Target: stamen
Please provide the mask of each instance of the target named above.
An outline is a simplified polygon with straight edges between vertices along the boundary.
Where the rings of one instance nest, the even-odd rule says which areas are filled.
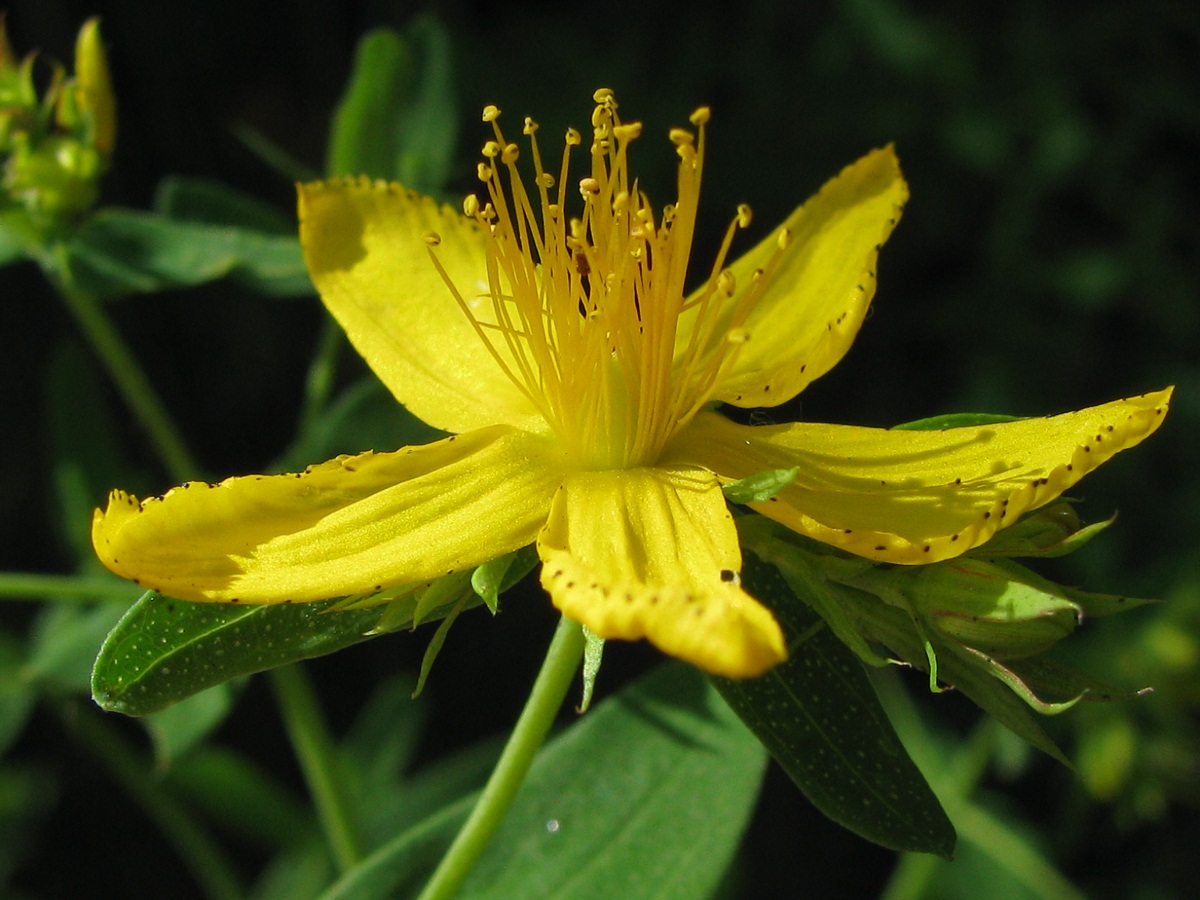
[[[463,214],[485,226],[487,291],[470,302],[451,284],[455,299],[504,373],[529,397],[567,448],[589,467],[629,467],[652,463],[670,438],[707,402],[722,370],[752,336],[743,323],[783,251],[778,249],[769,264],[741,287],[725,264],[735,232],[750,226],[750,207],[739,205],[704,286],[690,302],[683,295],[699,201],[708,108],[700,107],[689,118],[698,133],[676,127],[667,133],[679,156],[676,203],[665,205],[658,216],[629,173],[628,148],[642,134],[641,122],[621,122],[613,90],[603,87],[593,93],[591,154],[581,177],[569,178],[571,148],[582,145],[581,132],[568,128],[557,174],[545,170],[536,137],[538,124],[528,116],[522,120],[534,171],[530,194],[516,166],[522,149],[505,139],[499,124],[500,109],[485,106],[482,119],[493,126],[494,138],[484,143],[476,174],[488,193],[464,197]],[[578,185],[583,208],[577,216],[568,215],[568,185]],[[439,272],[449,285],[448,275],[436,259],[437,234],[425,236]],[[686,344],[677,348],[682,316],[686,318]]]

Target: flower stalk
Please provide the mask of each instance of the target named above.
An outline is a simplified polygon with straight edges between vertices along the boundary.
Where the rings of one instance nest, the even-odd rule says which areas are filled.
[[[582,659],[585,643],[582,626],[564,616],[560,620],[546,656],[522,713],[483,792],[470,815],[420,896],[419,900],[446,900],[454,895],[483,851],[515,797],[562,704]]]

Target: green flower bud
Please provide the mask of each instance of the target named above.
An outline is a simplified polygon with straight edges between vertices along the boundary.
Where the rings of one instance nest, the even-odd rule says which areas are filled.
[[[86,126],[90,128],[90,143],[101,155],[110,155],[115,144],[116,130],[116,103],[111,84],[106,57],[100,37],[98,18],[93,18],[84,23],[77,38],[75,58],[75,85],[76,105]]]
[[[33,79],[34,54],[17,61],[0,20],[0,164],[0,218],[7,232],[20,233],[22,242],[38,241],[65,228],[96,203],[99,179],[105,170],[115,142],[116,123],[115,104],[97,19],[91,19],[81,28],[76,43],[74,76],[69,79],[61,65],[52,64],[50,82],[40,98]]]
[[[1080,621],[1081,608],[1054,584],[1017,565],[968,558],[922,568],[908,576],[908,585],[901,588],[916,615],[928,626],[944,637],[998,659],[1020,659],[1043,652],[1071,633]]]

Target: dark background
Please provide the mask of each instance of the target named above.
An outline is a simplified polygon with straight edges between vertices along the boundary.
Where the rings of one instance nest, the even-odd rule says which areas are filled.
[[[320,172],[330,114],[345,84],[357,39],[371,26],[404,26],[417,12],[435,10],[455,40],[462,191],[470,187],[484,103],[537,117],[549,134],[587,124],[593,88],[614,87],[626,118],[645,122],[635,164],[652,199],[668,196],[673,156],[664,135],[701,102],[713,107],[699,258],[714,248],[737,202],[752,204],[758,237],[837,171],[872,147],[894,141],[913,192],[903,221],[882,255],[876,307],[844,362],[777,417],[884,426],[951,410],[1045,415],[1177,383],[1176,403],[1161,434],[1089,478],[1077,491],[1085,518],[1121,513],[1118,526],[1051,573],[1082,587],[1169,598],[1166,606],[1074,639],[1101,649],[1077,651],[1094,672],[1166,679],[1169,686],[1130,715],[1143,750],[1159,739],[1185,751],[1155,782],[1162,802],[1149,812],[1124,793],[1097,803],[1061,768],[1039,762],[1006,791],[1013,810],[1049,838],[1046,851],[1089,895],[1172,896],[1194,869],[1196,826],[1196,548],[1200,487],[1194,463],[1200,392],[1197,210],[1200,206],[1200,6],[1180,0],[1069,2],[694,2],[685,6],[616,2],[574,13],[557,4],[326,2],[38,2],[10,3],[7,22],[12,44],[68,61],[80,22],[99,11],[120,107],[118,149],[103,191],[105,203],[145,208],[160,177],[171,173],[217,178],[289,210],[294,191],[235,136],[246,125]],[[183,293],[123,300],[113,310],[206,469],[223,475],[261,470],[288,445],[323,313],[315,299],[269,300],[223,283]],[[71,566],[55,513],[44,501],[51,487],[44,391],[50,358],[75,339],[73,325],[34,268],[6,269],[0,296],[0,396],[6,397],[0,456],[0,568],[54,572]],[[64,740],[53,716],[44,715],[15,750],[55,772],[57,793],[18,881],[35,895],[114,895],[126,852],[178,882],[170,855],[132,805]],[[426,754],[504,730],[515,717],[554,623],[550,607],[531,590],[494,620],[478,611],[456,625],[434,675]],[[823,822],[778,772],[772,770],[741,867],[745,894],[755,894],[777,878],[825,897],[873,895],[886,880],[893,858]],[[425,645],[421,635],[380,640],[313,665],[335,725],[344,725],[371,684],[387,672],[415,668]],[[291,762],[264,688],[253,684],[220,736],[288,772]],[[611,649],[604,678],[614,685],[656,658],[646,646]],[[1167,621],[1194,649],[1179,665],[1158,660],[1148,631]],[[121,437],[154,491],[168,486],[132,425]],[[961,730],[972,714],[954,697],[923,704]],[[1067,721],[1052,724],[1069,750],[1086,737]],[[93,871],[84,888],[62,868]],[[17,630],[30,614],[24,607],[8,613]],[[342,378],[352,380],[361,364],[347,357]],[[1134,641],[1143,657],[1121,658]]]

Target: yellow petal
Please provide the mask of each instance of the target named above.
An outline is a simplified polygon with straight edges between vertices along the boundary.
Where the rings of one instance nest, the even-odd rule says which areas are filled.
[[[939,431],[901,431],[805,423],[766,427],[741,426],[709,412],[696,419],[668,451],[667,461],[704,465],[726,479],[740,479],[766,470],[799,467],[798,478],[769,501],[754,505],[758,511],[800,533],[869,558],[900,564],[918,564],[951,558],[987,541],[997,530],[1013,523],[1025,512],[1052,501],[1103,462],[1153,433],[1164,419],[1171,393],[1169,389],[1053,417]]]
[[[782,227],[790,232],[790,241],[744,325],[744,337],[732,364],[717,385],[716,399],[741,407],[774,406],[793,397],[839,361],[854,341],[875,291],[877,252],[896,224],[909,194],[891,146],[872,152],[844,170],[788,218]],[[779,228],[730,266],[738,290],[726,303],[732,311],[746,291],[752,289],[755,271],[767,267],[778,248]]]
[[[195,481],[143,502],[118,490],[110,496],[107,510],[94,513],[92,540],[99,557],[114,573],[180,599],[257,603],[303,601],[345,596],[434,578],[478,564],[531,543],[544,522],[554,490],[561,481],[560,453],[542,438],[500,426],[392,453],[340,457],[295,475],[234,477],[214,486]]]
[[[420,419],[446,431],[460,433],[493,424],[506,424],[532,431],[546,428],[528,399],[504,373],[481,340],[432,261],[425,238],[435,232],[441,240],[432,250],[467,303],[488,290],[484,239],[473,221],[393,184],[370,181],[364,178],[299,185],[300,236],[309,271],[324,303],[345,330],[352,343],[391,392]],[[476,310],[476,318],[486,321],[491,309],[490,299]]]
[[[573,474],[568,477],[554,499],[549,522],[537,540],[543,567],[541,581],[562,613],[582,623],[601,637],[633,640],[645,637],[664,651],[714,673],[730,677],[755,677],[787,657],[783,636],[772,615],[738,586],[741,560],[736,531],[717,482],[710,473],[692,469],[632,469]]]

